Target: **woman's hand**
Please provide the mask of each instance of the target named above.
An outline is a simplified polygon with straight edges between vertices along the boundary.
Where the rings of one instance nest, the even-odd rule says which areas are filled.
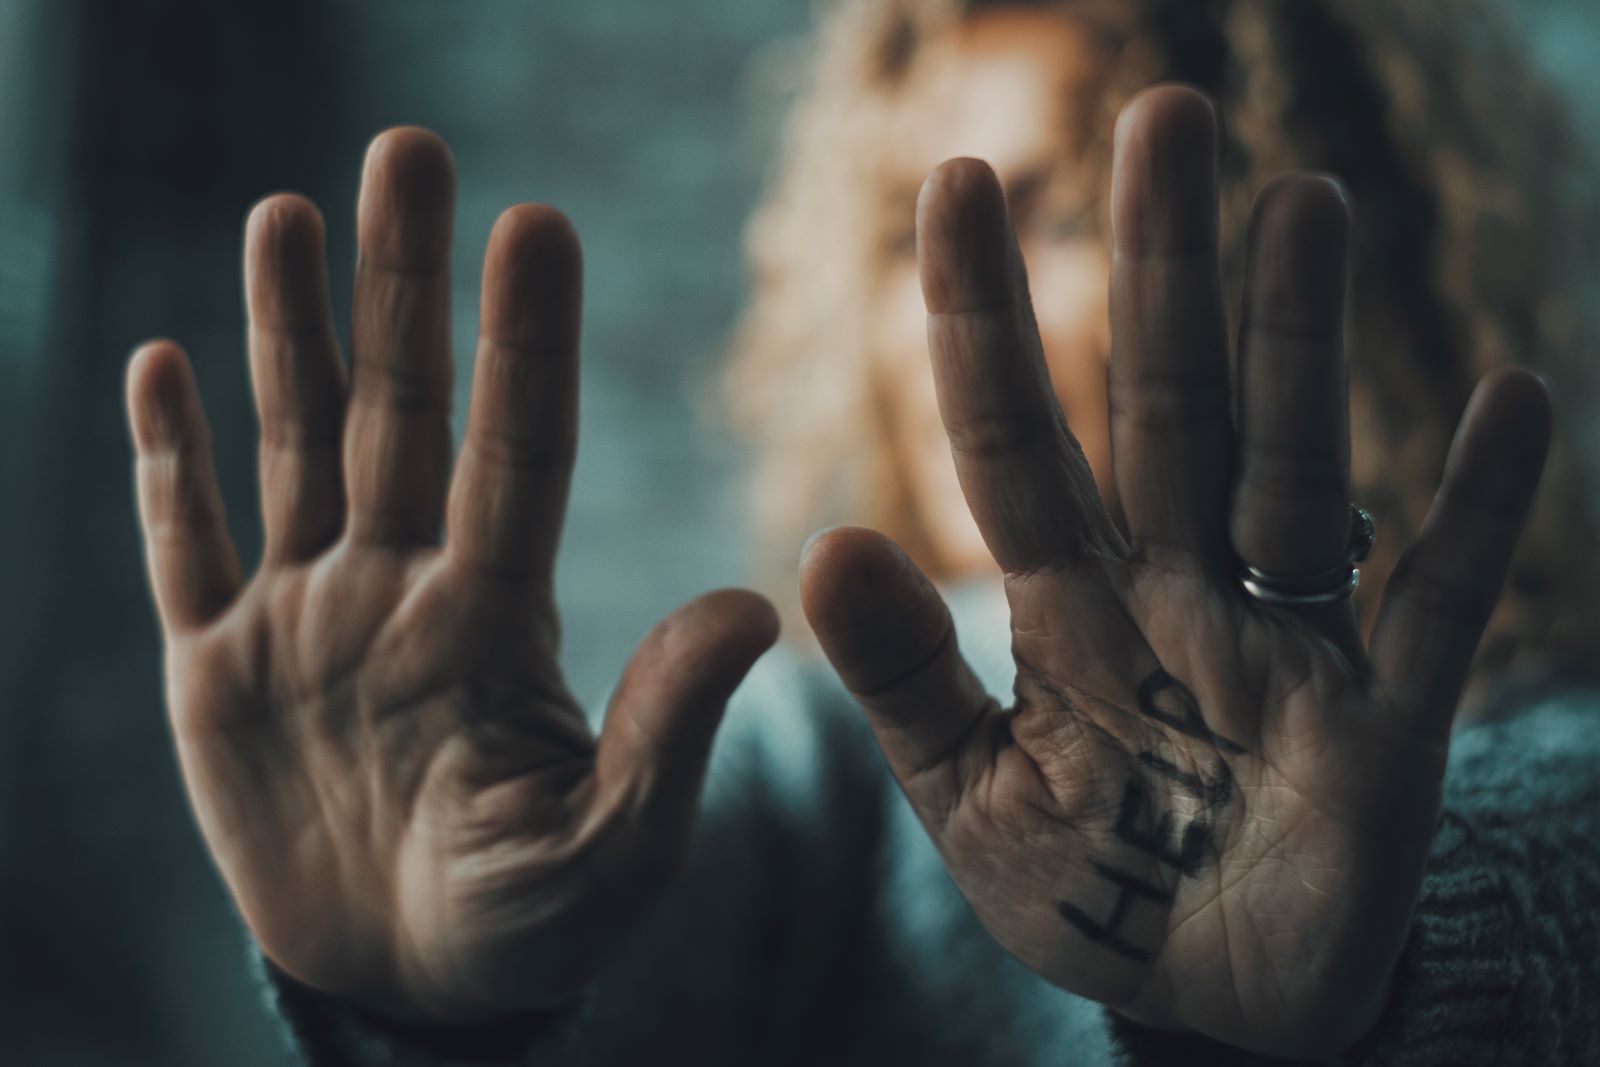
[[[259,204],[248,223],[245,258],[250,357],[258,413],[265,555],[254,578],[242,581],[210,463],[208,433],[186,357],[165,341],[143,346],[128,369],[128,396],[150,578],[166,636],[168,699],[186,786],[205,839],[247,923],[272,961],[301,981],[402,1018],[465,1022],[548,1003],[574,992],[635,923],[684,857],[708,748],[726,698],[777,633],[772,608],[753,594],[726,590],[697,599],[657,626],[628,663],[597,741],[560,677],[552,574],[575,439],[581,253],[570,224],[554,209],[524,204],[500,217],[486,255],[474,390],[464,444],[451,475],[449,289],[454,176],[448,148],[429,132],[401,128],[377,138],[369,152],[361,190],[349,385],[333,339],[320,217],[307,201],[282,195]]]
[[[1340,334],[1349,212],[1337,185],[1302,175],[1275,181],[1256,202],[1235,395],[1230,385],[1216,236],[1215,117],[1201,95],[1170,86],[1142,94],[1123,113],[1117,135],[1109,388],[1115,478],[1128,536],[1108,514],[1049,388],[1022,268],[993,173],[972,159],[944,163],[926,183],[918,208],[918,242],[938,396],[965,496],[1006,583],[1018,677],[1012,708],[988,698],[958,653],[947,611],[930,585],[895,547],[871,531],[844,528],[817,540],[802,565],[806,612],[837,670],[866,707],[889,763],[980,919],[1010,951],[1045,978],[1155,1026],[1190,1029],[1238,1046],[1284,1056],[1333,1054],[1360,1038],[1382,1010],[1435,834],[1451,717],[1539,475],[1549,433],[1549,401],[1536,377],[1512,370],[1483,382],[1465,414],[1428,521],[1388,585],[1371,644],[1364,648],[1348,602],[1318,609],[1265,607],[1240,590],[1238,559],[1277,574],[1315,573],[1339,564],[1350,537],[1345,376]]]

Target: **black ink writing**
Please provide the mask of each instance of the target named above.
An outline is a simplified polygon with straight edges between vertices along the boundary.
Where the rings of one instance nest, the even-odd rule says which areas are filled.
[[[1148,803],[1150,792],[1143,783],[1127,782],[1114,831],[1119,839],[1184,874],[1193,875],[1201,866],[1211,839],[1211,827],[1202,819],[1194,819],[1187,823],[1180,835],[1174,835],[1172,813],[1160,813],[1152,829],[1145,829],[1142,816]]]
[[[1111,913],[1105,923],[1100,923],[1070,903],[1062,902],[1057,905],[1059,913],[1088,939],[1132,960],[1143,962],[1151,959],[1151,954],[1126,940],[1118,932],[1135,900],[1141,898],[1169,907],[1175,899],[1169,891],[1112,867],[1091,860],[1091,864],[1102,877],[1118,887],[1119,892]]]
[[[1197,772],[1189,772],[1151,751],[1141,751],[1137,757],[1141,763],[1181,786],[1209,807],[1218,808],[1226,805],[1232,796],[1232,771],[1225,762],[1218,760],[1209,778]]]
[[[1139,688],[1137,697],[1140,709],[1144,714],[1186,735],[1215,743],[1218,748],[1233,754],[1241,754],[1246,751],[1241,745],[1213,732],[1200,713],[1198,702],[1188,687],[1162,669],[1146,678]],[[1160,700],[1163,696],[1177,704],[1180,710],[1175,711],[1163,706]]]
[[[1213,845],[1213,822],[1203,815],[1183,822],[1173,812],[1156,809],[1156,792],[1147,781],[1137,778],[1125,784],[1113,833],[1119,841],[1183,876],[1194,876],[1205,863]],[[1148,962],[1153,954],[1130,941],[1122,932],[1134,906],[1141,900],[1170,908],[1176,898],[1173,890],[1090,857],[1088,863],[1099,876],[1117,889],[1111,912],[1101,920],[1070,901],[1055,904],[1061,917],[1090,941],[1133,961]],[[1187,686],[1162,669],[1146,677],[1137,689],[1137,708],[1146,717],[1182,735],[1212,744],[1219,756],[1245,754],[1245,747],[1213,731],[1202,716],[1197,698]],[[1218,758],[1208,767],[1195,763],[1191,770],[1152,749],[1137,751],[1137,762],[1214,813],[1229,805],[1234,795],[1233,773],[1225,759]],[[1065,713],[1082,715],[1084,711],[1043,672],[1018,658],[1018,664]]]
[[[1055,702],[1062,711],[1077,714],[1081,711],[1064,690],[1058,686],[1041,670],[1017,655],[1016,662]]]

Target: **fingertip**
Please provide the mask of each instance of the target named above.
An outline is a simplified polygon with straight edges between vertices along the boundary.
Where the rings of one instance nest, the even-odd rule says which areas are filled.
[[[1475,389],[1462,422],[1480,425],[1510,445],[1518,446],[1516,451],[1524,457],[1535,453],[1541,456],[1547,448],[1553,427],[1553,401],[1549,385],[1543,377],[1525,368],[1510,366],[1495,370],[1484,377]]]
[[[547,256],[564,256],[575,260],[582,253],[576,226],[565,213],[551,205],[535,202],[526,202],[509,206],[498,216],[491,232],[489,249],[507,255],[519,250],[534,249]]]
[[[325,244],[325,225],[322,214],[313,201],[293,192],[279,192],[262,197],[251,208],[246,216],[245,233],[246,246],[257,255],[278,262],[302,263],[313,257],[320,258]]]
[[[1143,254],[1180,254],[1208,250],[1216,243],[1216,173],[1219,143],[1219,127],[1215,108],[1207,94],[1184,84],[1161,84],[1138,92],[1122,109],[1115,128],[1111,210],[1114,246],[1119,250]]]
[[[1013,291],[1010,221],[999,179],[986,161],[968,156],[946,160],[929,174],[918,195],[916,223],[920,278],[927,310],[934,314],[990,309],[1010,301]]]
[[[690,604],[698,611],[717,620],[731,640],[747,651],[751,662],[776,644],[781,630],[781,622],[775,606],[765,597],[750,590],[730,587],[706,593]]]
[[[908,662],[915,662],[944,637],[949,617],[933,584],[900,547],[882,533],[860,527],[839,527],[818,538],[802,562],[800,588],[802,608],[816,638],[854,692],[874,692]]]
[[[1514,366],[1497,369],[1479,382],[1466,407],[1446,467],[1446,480],[1450,492],[1493,512],[1518,516],[1531,505],[1543,469],[1553,432],[1553,412],[1550,391],[1542,378],[1526,369]]]
[[[244,264],[246,305],[253,326],[276,332],[299,334],[329,325],[325,248],[326,236],[324,220],[316,205],[299,194],[279,193],[264,197],[253,206],[246,219]]]
[[[908,557],[891,539],[876,531],[862,527],[840,526],[820,530],[813,534],[803,550],[800,569],[800,589],[803,609],[814,626],[828,621],[841,599],[840,593],[869,595],[882,590],[887,583],[901,577],[907,568],[915,569]]]
[[[403,125],[388,128],[377,134],[369,144],[364,161],[366,175],[378,177],[402,176],[417,189],[438,192],[453,189],[455,170],[453,153],[444,139],[432,130],[415,125]]]
[[[128,371],[130,380],[136,378],[141,380],[150,375],[165,375],[182,372],[187,366],[186,354],[181,346],[171,338],[159,337],[140,342],[133,350],[129,360]],[[178,369],[170,369],[175,363]]]
[[[552,206],[527,202],[504,210],[492,229],[485,255],[481,315],[483,332],[498,342],[513,345],[537,344],[543,348],[564,348],[576,345],[581,311],[582,251],[578,233],[568,217]]]
[[[452,231],[455,190],[455,164],[450,148],[440,136],[422,127],[406,126],[386,130],[373,139],[365,157],[358,214],[358,233],[363,255],[387,267],[422,270],[435,269],[447,261]]]
[[[1246,301],[1252,327],[1274,326],[1294,335],[1337,335],[1343,323],[1349,236],[1351,221],[1348,200],[1339,181],[1328,175],[1305,172],[1278,175],[1263,185],[1254,202],[1248,236],[1249,265]],[[1268,373],[1281,373],[1281,368],[1271,367]]]
[[[777,642],[779,624],[776,610],[767,599],[746,589],[724,588],[700,595],[679,608],[660,622],[640,648],[648,650],[643,659],[652,673],[681,679],[669,689],[685,689],[698,694],[697,700],[725,700],[759,657]]]
[[[1482,393],[1483,399],[1505,410],[1508,416],[1534,420],[1549,420],[1553,413],[1553,395],[1548,380],[1542,375],[1526,367],[1513,365],[1498,368],[1486,375],[1474,393]]]
[[[951,212],[974,204],[991,209],[1003,206],[1003,196],[998,177],[988,162],[978,157],[954,157],[941,162],[930,171],[920,188],[917,200],[918,215],[933,223],[952,217]]]
[[[1342,245],[1347,238],[1351,217],[1349,196],[1343,184],[1336,176],[1327,173],[1302,171],[1279,174],[1268,180],[1257,194],[1253,212],[1258,227],[1264,234],[1288,236],[1310,242],[1337,242]]]
[[[182,348],[169,339],[161,338],[144,342],[135,349],[129,360],[126,376],[126,400],[131,430],[136,445],[141,451],[182,442],[190,429],[188,422],[196,391],[192,370]]]
[[[1175,138],[1189,142],[1192,148],[1214,148],[1218,130],[1216,109],[1209,95],[1195,87],[1184,83],[1170,82],[1149,86],[1137,92],[1123,105],[1114,128],[1114,149],[1120,153],[1148,139],[1161,140]]]
[[[757,661],[776,641],[779,629],[776,611],[767,599],[747,590],[728,588],[705,593],[671,613],[651,630],[630,660],[614,697],[614,705],[628,707],[658,749],[671,749],[685,743],[698,752],[719,724],[727,702]]]
[[[814,530],[806,539],[802,545],[798,560],[799,571],[802,578],[809,569],[811,558],[822,543],[843,527],[833,526],[826,526]]]

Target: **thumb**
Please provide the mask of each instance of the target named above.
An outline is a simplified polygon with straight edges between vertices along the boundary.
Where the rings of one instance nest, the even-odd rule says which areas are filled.
[[[817,535],[808,545],[801,563],[801,597],[807,619],[841,680],[863,706],[890,767],[925,822],[938,826],[966,793],[973,772],[988,761],[970,758],[974,752],[989,752],[1001,742],[1006,720],[960,653],[948,608],[929,580],[893,541],[871,530],[845,527]]]
[[[643,833],[643,840],[673,860],[681,857],[696,809],[711,743],[729,698],[758,658],[775,643],[780,623],[771,604],[756,593],[727,588],[708,593],[683,606],[656,625],[633,653],[606,712],[598,746],[596,772],[601,792],[628,810],[615,812]]]

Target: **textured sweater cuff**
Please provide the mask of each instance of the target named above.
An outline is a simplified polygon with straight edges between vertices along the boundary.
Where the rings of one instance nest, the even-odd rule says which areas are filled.
[[[367,1011],[347,1001],[313,990],[283,973],[252,946],[252,955],[268,1007],[282,1025],[286,1044],[307,1067],[514,1067],[536,1061],[558,1063],[569,1059],[575,1036],[588,1009],[588,997],[577,998],[563,1007],[524,1013],[480,1025],[456,1029],[405,1025]]]
[[[1378,1063],[1400,1067],[1436,1067],[1447,1064],[1520,1064],[1530,1029],[1560,1024],[1541,1016],[1537,976],[1529,971],[1539,953],[1526,940],[1536,919],[1518,893],[1512,874],[1525,866],[1504,855],[1462,817],[1446,813],[1436,838],[1428,875],[1414,915],[1411,934],[1397,969],[1394,997],[1372,1032],[1343,1059],[1352,1063]]]

